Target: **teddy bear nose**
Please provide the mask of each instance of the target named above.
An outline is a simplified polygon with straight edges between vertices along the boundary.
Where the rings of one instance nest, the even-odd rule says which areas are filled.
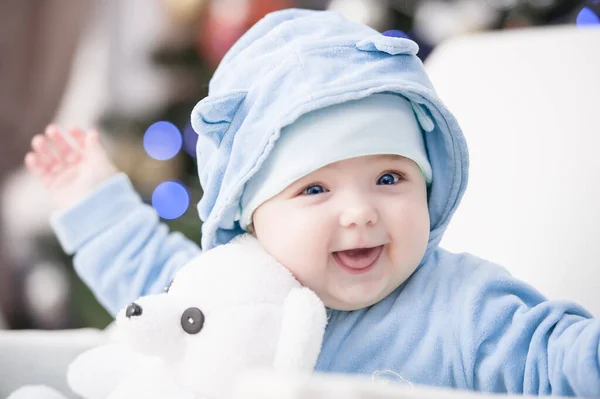
[[[126,316],[127,318],[131,318],[133,316],[138,316],[142,314],[142,307],[137,304],[134,302],[130,304],[129,304],[126,309]]]

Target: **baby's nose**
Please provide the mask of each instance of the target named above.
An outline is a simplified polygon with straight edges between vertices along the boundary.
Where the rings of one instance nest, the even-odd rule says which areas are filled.
[[[134,302],[133,302],[127,306],[125,314],[127,318],[130,318],[134,316],[139,316],[141,315],[143,310],[141,306],[140,306]]]
[[[341,226],[346,227],[371,225],[376,224],[378,219],[376,210],[372,207],[366,204],[359,207],[351,207],[344,210],[340,216],[340,222]]]

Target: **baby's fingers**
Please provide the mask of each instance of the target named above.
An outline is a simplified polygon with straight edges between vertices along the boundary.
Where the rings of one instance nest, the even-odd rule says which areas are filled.
[[[57,163],[57,159],[51,149],[46,137],[42,135],[36,135],[32,140],[32,147],[35,153],[37,162],[46,169],[50,168]]]
[[[53,125],[49,125],[46,129],[45,133],[47,137],[51,142],[53,146],[57,153],[57,157],[62,161],[66,161],[73,156],[76,151],[66,140],[65,138],[57,127]]]
[[[26,154],[24,161],[26,166],[29,171],[37,175],[40,175],[44,170],[44,168],[37,158],[36,154],[32,152],[30,152]]]
[[[68,129],[67,134],[74,142],[78,147],[81,151],[85,146],[85,139],[86,135],[85,134],[81,129],[77,128],[72,128]]]
[[[44,186],[48,187],[51,185],[53,177],[53,173],[47,165],[42,162],[38,154],[33,152],[26,153],[26,155],[24,160],[27,170],[35,176],[41,181]]]

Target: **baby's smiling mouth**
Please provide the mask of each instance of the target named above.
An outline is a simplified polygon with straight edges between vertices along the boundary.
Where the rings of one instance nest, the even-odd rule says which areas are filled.
[[[333,256],[336,261],[336,263],[346,271],[353,274],[360,274],[365,273],[371,269],[377,262],[382,252],[384,245],[370,248],[360,248],[348,250],[333,252]]]

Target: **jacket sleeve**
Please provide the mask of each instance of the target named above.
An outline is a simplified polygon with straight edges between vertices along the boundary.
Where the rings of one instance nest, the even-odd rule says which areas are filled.
[[[51,224],[63,249],[69,254],[74,254],[74,267],[79,276],[90,288],[102,305],[113,315],[129,303],[140,296],[157,293],[164,289],[177,271],[189,260],[201,252],[199,246],[178,232],[170,233],[168,227],[159,221],[159,217],[152,207],[145,205],[135,191],[126,175],[118,174],[101,185],[95,191],[71,208],[52,216]]]
[[[519,393],[533,395],[553,395],[593,397],[600,397],[600,320],[594,319],[590,313],[576,304],[565,301],[549,301],[529,285],[513,278],[505,271],[497,268],[493,275],[478,270],[466,281],[459,299],[462,308],[459,324],[459,337],[467,380],[471,382],[473,389],[494,392]]]

